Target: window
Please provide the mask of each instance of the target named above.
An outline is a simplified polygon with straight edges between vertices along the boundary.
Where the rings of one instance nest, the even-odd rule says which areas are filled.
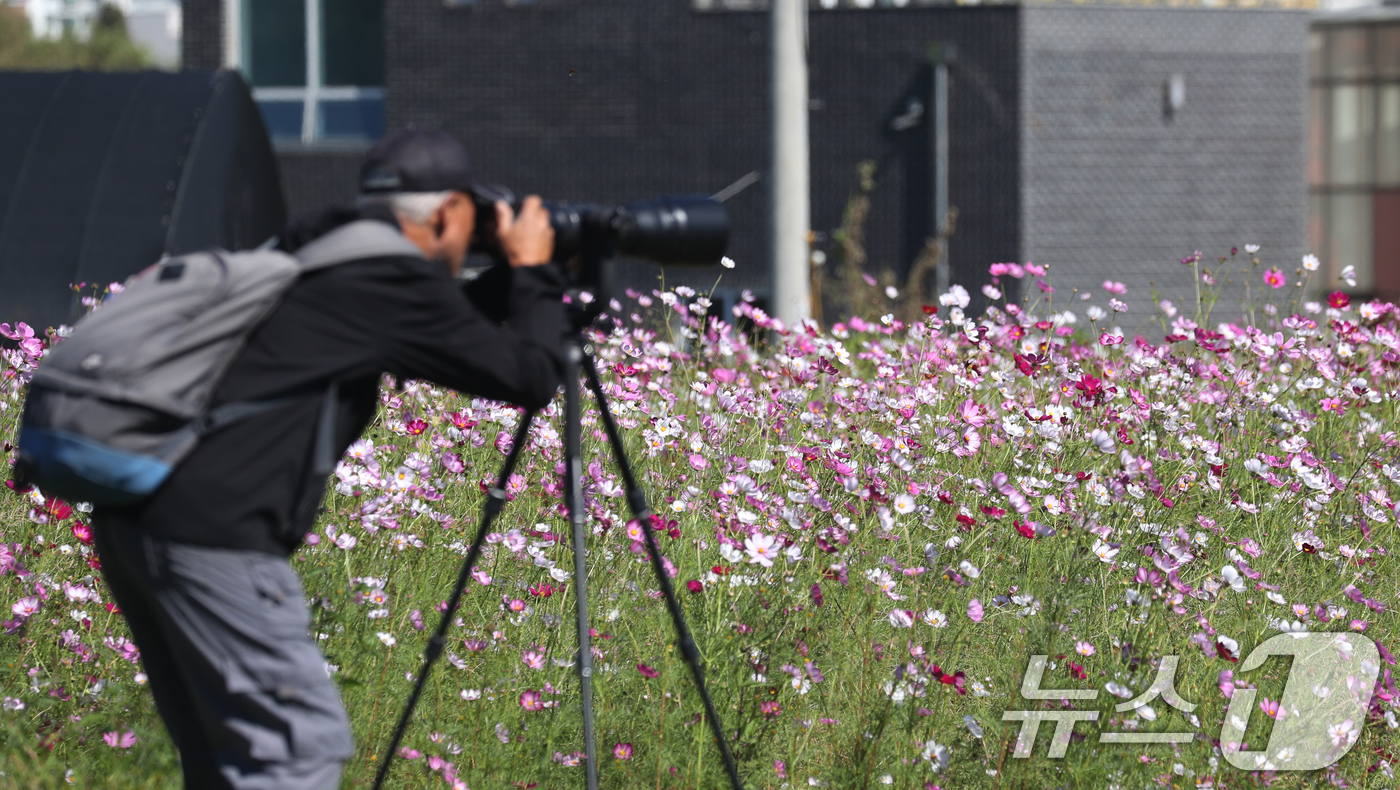
[[[278,142],[366,141],[378,138],[384,130],[384,0],[229,0],[229,27],[233,32],[229,57],[249,81],[271,136]]]
[[[1318,284],[1326,291],[1339,286],[1336,277],[1347,265],[1355,268],[1357,294],[1400,298],[1400,261],[1394,260],[1381,231],[1400,223],[1393,196],[1400,195],[1400,20],[1366,24],[1318,23],[1311,34],[1310,51],[1309,133],[1310,239],[1313,248],[1325,261],[1325,281]]]

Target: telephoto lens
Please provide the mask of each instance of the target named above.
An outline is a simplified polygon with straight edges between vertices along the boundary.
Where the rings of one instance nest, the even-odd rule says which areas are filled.
[[[729,230],[727,212],[722,204],[705,196],[667,196],[613,207],[546,203],[555,233],[555,259],[563,261],[584,250],[591,244],[611,244],[613,254],[668,265],[706,266],[718,264],[727,249]]]
[[[604,260],[614,257],[627,257],[667,265],[707,266],[718,264],[728,249],[729,221],[724,205],[706,196],[675,195],[613,206],[544,201],[555,236],[553,260],[564,263],[580,255]],[[506,187],[491,187],[492,196],[478,196],[478,230],[473,245],[476,249],[490,249],[494,242],[494,199],[505,199],[518,212],[521,204]]]

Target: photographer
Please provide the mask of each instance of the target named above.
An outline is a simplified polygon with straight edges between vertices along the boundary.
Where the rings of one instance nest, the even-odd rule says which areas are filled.
[[[306,273],[254,332],[215,390],[211,406],[305,391],[305,395],[207,436],[150,499],[133,508],[101,510],[93,515],[103,574],[133,633],[158,709],[181,756],[186,788],[329,790],[338,787],[343,763],[353,752],[349,722],[316,643],[308,635],[309,615],[299,581],[288,560],[312,526],[327,479],[313,465],[318,422],[332,420],[335,457],[339,457],[375,417],[381,374],[428,381],[472,394],[535,408],[550,402],[561,380],[564,272],[550,262],[554,235],[538,197],[527,198],[518,215],[496,202],[495,238],[505,261],[464,286],[456,279],[479,220],[467,151],[442,131],[410,130],[387,135],[370,150],[363,165],[358,207],[334,209],[284,230],[277,246],[290,253],[353,220],[374,219],[395,226],[423,254],[360,259]]]

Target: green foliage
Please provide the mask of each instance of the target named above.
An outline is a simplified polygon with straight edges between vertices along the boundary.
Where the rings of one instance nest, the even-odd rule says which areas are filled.
[[[14,70],[51,71],[65,70],[126,71],[154,68],[155,63],[148,52],[130,39],[120,10],[110,5],[103,5],[89,39],[83,40],[69,33],[53,40],[35,37],[22,9],[0,5],[0,69]]]

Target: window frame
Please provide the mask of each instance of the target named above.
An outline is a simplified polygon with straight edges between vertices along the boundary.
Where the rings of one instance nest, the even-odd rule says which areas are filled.
[[[249,87],[256,102],[302,102],[301,134],[298,143],[303,146],[325,143],[344,142],[352,138],[324,135],[322,128],[322,103],[361,100],[385,100],[385,89],[381,86],[332,86],[324,84],[323,70],[322,13],[326,0],[304,0],[306,34],[305,38],[306,74],[304,86]],[[243,40],[243,7],[245,0],[224,0],[225,16],[225,67],[239,71],[248,79],[244,66],[247,42]],[[274,144],[286,144],[286,138],[274,138]],[[373,142],[367,138],[361,142]]]
[[[1338,249],[1336,236],[1342,230],[1334,220],[1335,203],[1350,200],[1363,200],[1369,205],[1376,192],[1400,189],[1400,184],[1382,180],[1380,170],[1383,127],[1382,112],[1386,89],[1400,85],[1400,72],[1384,75],[1380,71],[1379,33],[1381,29],[1400,28],[1400,18],[1380,20],[1342,20],[1314,25],[1310,33],[1320,38],[1320,50],[1310,54],[1310,72],[1308,76],[1309,107],[1316,109],[1321,117],[1308,119],[1310,125],[1318,123],[1321,138],[1314,147],[1309,139],[1309,231],[1316,227],[1319,238],[1309,238],[1317,253],[1325,258],[1325,274],[1329,282],[1334,282],[1341,262],[1335,259]],[[1369,129],[1362,130],[1360,143],[1366,149],[1358,154],[1361,161],[1359,178],[1343,183],[1338,181],[1334,131],[1337,88],[1355,88],[1365,97],[1366,107],[1358,106],[1359,116],[1369,122]],[[1364,34],[1367,61],[1357,74],[1340,76],[1333,73],[1333,33],[1354,31]],[[1376,264],[1370,238],[1356,243],[1369,251],[1370,259],[1358,262],[1358,286],[1353,291],[1363,293],[1373,287]],[[1364,225],[1371,226],[1375,217],[1367,215]],[[1320,180],[1311,180],[1315,167]]]

